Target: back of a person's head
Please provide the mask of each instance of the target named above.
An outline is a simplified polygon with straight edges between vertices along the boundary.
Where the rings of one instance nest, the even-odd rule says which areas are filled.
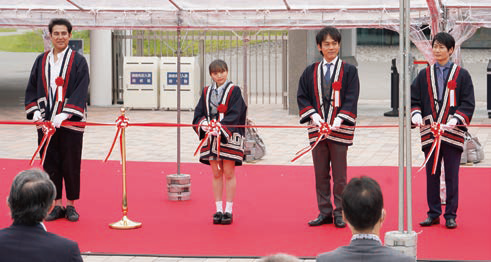
[[[355,229],[360,231],[373,229],[381,217],[383,208],[383,196],[379,184],[373,179],[369,177],[363,176],[358,178],[352,178],[345,188],[342,195],[342,206],[345,218]]]
[[[16,175],[13,181],[8,199],[8,203],[11,211],[12,218],[16,224],[31,225],[42,222],[45,218],[52,205],[56,195],[56,190],[54,185],[50,179],[47,173],[41,170],[33,169],[29,170],[23,171]]]
[[[264,257],[259,260],[259,262],[300,262],[300,261],[297,257],[287,254],[282,253],[278,253],[278,254],[271,255]]]

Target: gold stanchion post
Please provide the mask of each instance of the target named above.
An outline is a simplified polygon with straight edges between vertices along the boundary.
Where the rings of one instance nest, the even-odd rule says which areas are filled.
[[[123,195],[122,204],[123,218],[119,221],[109,224],[109,227],[115,229],[120,229],[125,230],[138,228],[142,226],[142,222],[135,222],[131,220],[127,217],[128,209],[127,199],[126,184],[126,168],[125,135],[125,125],[121,129],[120,140],[120,144],[122,165],[123,177],[122,181],[123,187]],[[125,118],[125,109],[121,107],[121,115],[124,120]]]

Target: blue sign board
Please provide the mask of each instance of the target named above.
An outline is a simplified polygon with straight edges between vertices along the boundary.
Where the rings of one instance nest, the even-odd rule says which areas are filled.
[[[130,72],[130,77],[132,86],[133,85],[152,85],[152,72]]]
[[[167,72],[167,85],[177,85],[177,72]],[[189,85],[189,72],[181,72],[181,85]]]

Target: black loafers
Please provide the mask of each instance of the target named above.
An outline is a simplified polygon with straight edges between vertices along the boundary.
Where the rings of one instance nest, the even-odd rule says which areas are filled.
[[[431,225],[440,224],[440,219],[439,217],[435,218],[427,217],[424,221],[420,222],[420,225],[424,227],[431,226]]]
[[[221,224],[226,225],[231,224],[233,221],[233,217],[232,213],[226,212],[225,213],[222,218],[221,220]]]
[[[333,218],[334,217],[330,216],[319,215],[317,218],[308,222],[309,226],[319,226],[325,224],[332,224],[333,222]]]
[[[74,222],[78,221],[79,219],[79,215],[76,210],[74,206],[67,206],[66,209],[66,217],[69,221]]]
[[[449,229],[453,229],[457,227],[457,224],[454,218],[450,218],[446,220],[446,222],[445,226]]]
[[[335,216],[334,219],[334,223],[335,227],[339,228],[343,228],[346,227],[346,224],[341,216]]]
[[[223,216],[223,213],[222,212],[218,212],[214,214],[213,217],[213,224],[221,224]]]
[[[55,206],[51,213],[48,216],[45,220],[46,221],[53,221],[60,218],[64,218],[65,217],[65,213],[66,211],[63,207],[59,206]]]

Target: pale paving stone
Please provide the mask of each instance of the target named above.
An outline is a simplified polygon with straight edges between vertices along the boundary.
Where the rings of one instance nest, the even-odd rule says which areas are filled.
[[[156,257],[154,261],[155,262],[177,262],[182,260],[182,258],[178,257]]]

